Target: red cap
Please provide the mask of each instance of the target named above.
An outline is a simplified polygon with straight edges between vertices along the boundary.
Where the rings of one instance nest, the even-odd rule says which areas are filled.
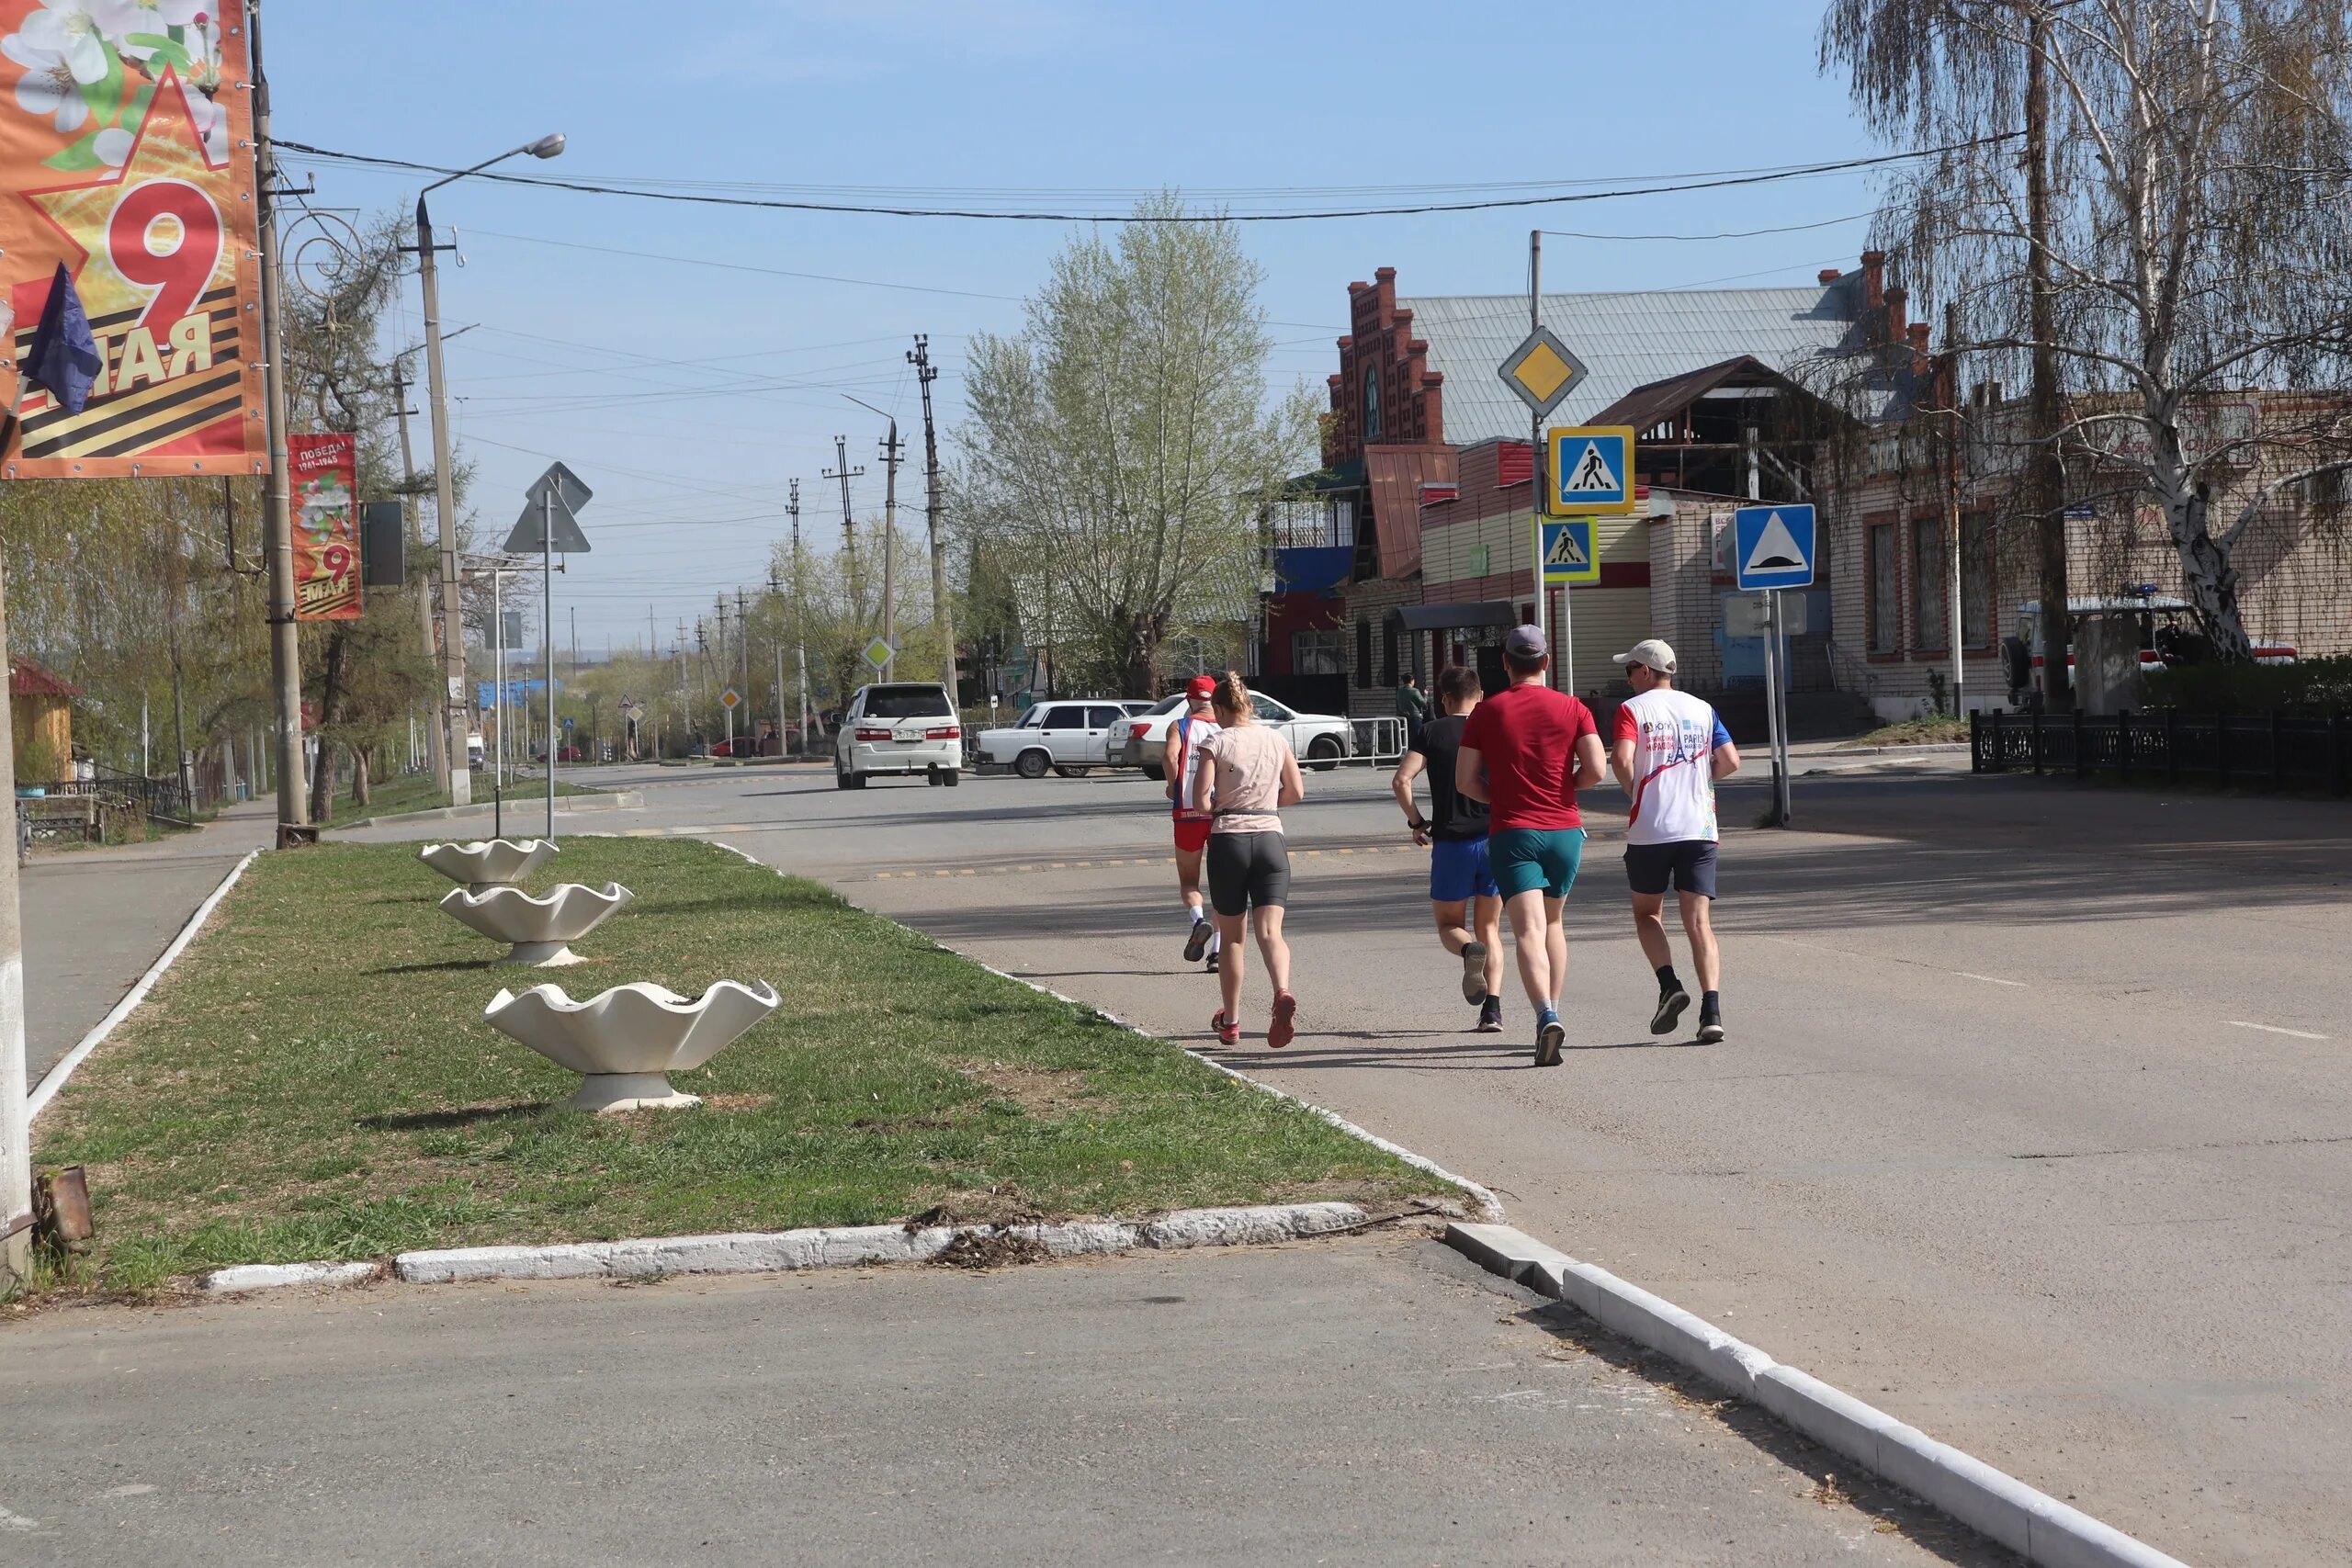
[[[1205,674],[1193,676],[1189,682],[1186,690],[1187,698],[1193,701],[1207,701],[1213,697],[1218,684],[1215,678]]]

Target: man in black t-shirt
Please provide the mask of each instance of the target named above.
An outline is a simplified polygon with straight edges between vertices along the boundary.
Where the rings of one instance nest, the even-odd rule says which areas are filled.
[[[1480,1009],[1476,1029],[1485,1033],[1501,1030],[1501,898],[1487,861],[1488,808],[1458,794],[1455,784],[1456,763],[1466,718],[1481,699],[1482,689],[1476,671],[1456,665],[1441,671],[1436,687],[1444,716],[1423,724],[1395,773],[1391,788],[1412,829],[1415,842],[1431,849],[1430,896],[1439,939],[1448,952],[1461,958],[1463,995]],[[1425,818],[1415,803],[1414,779],[1428,773],[1432,808]]]

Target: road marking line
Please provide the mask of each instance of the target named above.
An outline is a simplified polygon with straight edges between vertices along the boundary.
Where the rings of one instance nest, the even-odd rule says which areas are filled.
[[[2312,1032],[2245,1021],[2226,1021],[2233,1026],[2284,1035],[2309,1041],[2324,1042],[2332,1038],[2326,1034]]]
[[[2029,988],[2026,983],[1984,975],[1962,971],[1951,971],[1957,976],[1993,984],[2018,988]]]
[[[946,877],[953,874],[947,869],[938,869],[933,872],[934,876],[941,877]]]
[[[966,867],[959,870],[958,874],[966,876],[969,876],[977,874],[974,868]]]

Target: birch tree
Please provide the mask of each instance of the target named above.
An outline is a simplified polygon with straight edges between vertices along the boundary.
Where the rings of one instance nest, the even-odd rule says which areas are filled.
[[[992,548],[1012,581],[1050,601],[1058,635],[1080,664],[1135,695],[1152,694],[1161,645],[1171,637],[1248,610],[1230,603],[1233,581],[1253,581],[1262,502],[1310,460],[1315,410],[1304,388],[1269,405],[1263,377],[1271,344],[1256,299],[1261,269],[1243,253],[1236,226],[1220,219],[1188,220],[1180,197],[1170,192],[1143,204],[1110,242],[1084,235],[1058,254],[1017,336],[976,335],[968,357],[958,520],[970,539]]]
[[[1824,61],[1849,66],[1856,96],[1882,132],[1974,139],[1898,176],[1881,221],[1918,297],[1959,305],[1963,342],[1990,371],[2041,351],[2058,361],[2068,395],[2064,423],[2030,439],[2113,491],[2157,507],[2201,627],[2224,660],[2251,658],[2233,555],[2287,488],[2352,465],[2352,25],[2340,0],[1833,0],[1825,21]],[[2048,218],[2033,222],[2014,130],[2027,66],[2047,80],[2051,119]],[[2190,439],[2200,412],[2248,388],[2298,391],[2304,412],[2279,415],[2272,403],[2254,429]],[[2049,271],[2055,308],[2035,321],[2030,275],[2037,261]],[[2218,498],[2242,466],[2256,475],[2222,511]]]

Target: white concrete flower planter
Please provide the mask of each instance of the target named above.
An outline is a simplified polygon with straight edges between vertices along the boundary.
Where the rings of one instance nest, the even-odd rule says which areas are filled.
[[[545,840],[497,840],[426,844],[418,856],[427,866],[478,893],[495,886],[517,884],[559,851],[554,841]]]
[[[557,984],[539,985],[518,994],[502,989],[485,1010],[486,1022],[563,1066],[585,1075],[583,1087],[565,1103],[574,1108],[602,1112],[693,1106],[700,1098],[673,1090],[665,1074],[701,1066],[763,1020],[780,1004],[778,994],[763,982],[754,987],[722,979],[691,1000],[651,982],[628,983],[576,1003]]]
[[[533,897],[512,886],[495,886],[485,890],[458,889],[445,897],[439,907],[466,927],[511,947],[500,964],[548,967],[584,963],[567,944],[584,936],[615,911],[633,901],[633,893],[615,882],[601,889],[567,882],[542,897]]]

